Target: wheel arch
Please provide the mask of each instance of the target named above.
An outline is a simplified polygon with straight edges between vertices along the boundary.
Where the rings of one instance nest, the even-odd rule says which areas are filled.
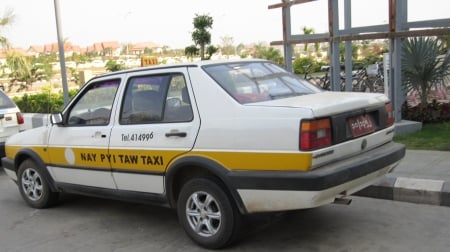
[[[27,148],[20,150],[16,155],[14,159],[14,168],[17,175],[17,173],[19,168],[22,163],[26,160],[32,160],[40,169],[42,173],[42,174],[48,182],[49,186],[52,191],[59,191],[55,185],[54,181],[52,177],[46,168],[46,164],[45,163],[38,154],[31,149]]]
[[[171,207],[176,208],[178,197],[183,184],[193,178],[204,177],[212,177],[217,182],[221,183],[221,186],[226,189],[226,193],[229,195],[236,205],[240,212],[240,213],[245,214],[246,210],[241,198],[227,177],[229,170],[224,167],[216,161],[204,157],[194,156],[189,156],[178,159],[168,167],[165,178],[165,189],[168,200]]]

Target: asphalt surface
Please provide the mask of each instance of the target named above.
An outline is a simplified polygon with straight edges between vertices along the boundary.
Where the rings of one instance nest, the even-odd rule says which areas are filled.
[[[446,151],[434,151],[412,150],[406,150],[406,154],[404,159],[400,163],[393,172],[387,175],[382,179],[371,186],[355,194],[361,196],[422,204],[426,204],[444,206],[450,206],[450,152]]]

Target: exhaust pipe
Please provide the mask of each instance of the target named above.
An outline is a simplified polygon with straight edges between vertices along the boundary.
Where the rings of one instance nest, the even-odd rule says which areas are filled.
[[[332,203],[336,204],[345,205],[350,205],[352,201],[352,199],[348,198],[341,197],[339,198],[335,198],[334,202]]]

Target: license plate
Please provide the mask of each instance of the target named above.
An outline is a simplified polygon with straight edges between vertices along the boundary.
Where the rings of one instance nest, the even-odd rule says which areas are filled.
[[[351,131],[353,137],[357,137],[374,132],[375,128],[372,121],[371,117],[368,115],[360,115],[360,116],[349,118],[348,121]]]

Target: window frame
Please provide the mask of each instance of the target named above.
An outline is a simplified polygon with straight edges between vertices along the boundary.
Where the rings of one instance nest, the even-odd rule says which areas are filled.
[[[189,111],[191,115],[189,119],[181,120],[167,120],[167,114],[168,102],[169,98],[169,93],[171,90],[172,81],[173,81],[175,77],[181,76],[185,88],[188,93],[187,86],[188,84],[185,75],[181,72],[166,72],[164,73],[154,73],[148,74],[129,77],[123,91],[122,99],[120,108],[119,113],[118,121],[119,125],[133,125],[150,124],[171,123],[175,123],[188,122],[193,120],[193,113],[192,104],[190,103],[190,99],[189,94],[186,96],[189,100]],[[125,119],[130,117],[128,116],[124,116],[125,112],[129,110],[133,113],[132,102],[133,104],[133,96],[136,95],[133,85],[143,85],[141,86],[150,85],[156,85],[149,83],[133,83],[140,78],[144,80],[150,78],[168,78],[161,83],[159,83],[158,93],[162,96],[158,98],[162,101],[161,107],[161,111],[160,115],[159,120],[155,120],[131,121],[134,119]],[[164,87],[161,85],[165,85]]]
[[[121,78],[114,78],[110,79],[104,79],[89,83],[86,87],[81,90],[79,94],[75,98],[75,99],[70,105],[64,114],[64,125],[71,127],[99,126],[104,126],[109,125],[112,121],[111,117],[114,104],[116,98],[118,93],[121,82]],[[93,90],[97,90],[100,88],[104,88],[109,85],[114,87],[115,85],[115,89],[111,97],[110,104],[105,105],[109,108],[101,106],[91,111],[90,112],[91,108],[86,108],[87,113],[93,113],[101,109],[105,110],[109,110],[110,113],[104,114],[106,119],[103,123],[99,122],[99,123],[82,123],[71,123],[70,121],[72,114],[79,104],[81,100],[85,98],[87,94]],[[94,120],[92,117],[90,120]]]

